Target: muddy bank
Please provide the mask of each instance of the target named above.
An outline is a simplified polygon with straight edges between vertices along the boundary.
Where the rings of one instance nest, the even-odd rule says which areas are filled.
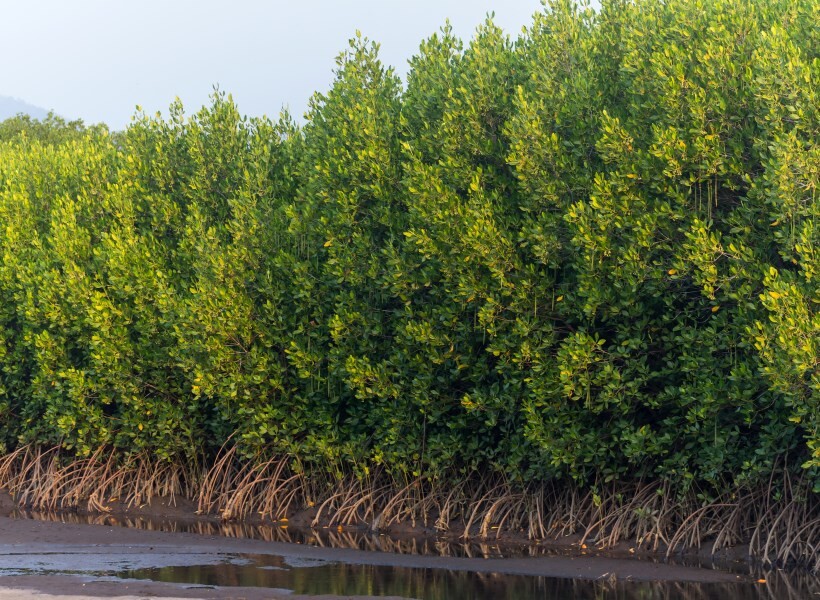
[[[193,599],[250,600],[376,600],[376,597],[356,596],[337,596],[333,595],[315,596],[295,595],[286,590],[279,591],[270,589],[247,587],[215,588],[203,586],[185,586],[146,581],[93,581],[81,577],[59,576],[12,576],[0,578],[0,600],[86,600],[90,598],[108,598],[114,600],[144,600],[148,597],[155,597],[167,600],[182,599],[189,600]],[[398,597],[382,597],[377,600],[406,600]]]
[[[9,516],[11,513],[17,509],[17,506],[13,499],[7,490],[0,488],[0,516],[5,517]]]
[[[775,586],[787,594],[783,595],[749,575],[745,549],[735,548],[735,565],[742,573],[662,563],[657,556],[622,553],[596,554],[596,548],[580,546],[577,538],[565,538],[562,544],[527,546],[522,554],[509,554],[498,545],[503,542],[475,541],[466,554],[454,552],[458,542],[427,537],[424,548],[417,546],[418,538],[386,536],[337,527],[301,530],[281,523],[272,527],[244,522],[226,522],[197,514],[192,503],[169,498],[154,498],[154,502],[119,512],[83,515],[73,512],[41,514],[28,519],[7,496],[0,507],[15,518],[0,517],[0,592],[5,587],[26,595],[7,598],[32,598],[30,590],[61,595],[68,593],[81,597],[248,598],[309,598],[288,591],[295,590],[302,594],[326,594],[327,599],[381,597],[438,598],[479,597],[457,593],[428,596],[417,590],[430,588],[429,579],[436,579],[451,591],[480,577],[505,594],[512,579],[542,579],[540,584],[525,583],[523,595],[485,595],[480,598],[577,597],[562,586],[557,595],[541,595],[543,586],[559,587],[575,581],[579,587],[605,586],[611,593],[638,593],[637,587],[648,586],[646,599],[672,589],[674,598],[730,597],[735,598],[804,598],[803,590],[793,593],[788,578]],[[287,567],[315,561],[337,566],[329,581],[354,580],[362,570],[378,575],[409,570],[427,572],[415,575],[415,587],[391,588],[377,594],[369,587],[324,586],[311,590],[293,585],[236,579],[231,568],[231,582],[203,584],[203,579],[184,583],[163,583],[152,575],[167,567],[222,568],[238,557],[283,557]],[[137,581],[111,578],[110,574],[137,571]],[[53,567],[33,573],[24,569],[36,565]],[[307,577],[312,579],[323,569],[311,568]]]
[[[180,548],[203,555],[259,554],[373,565],[458,570],[480,572],[594,579],[609,577],[641,581],[734,582],[742,579],[738,575],[693,567],[643,562],[626,559],[585,556],[565,557],[542,557],[502,559],[454,558],[395,554],[346,549],[336,549],[243,539],[232,539],[184,533],[158,532],[114,527],[11,519],[0,517],[0,553],[16,553],[75,550],[79,553],[103,549],[108,552],[126,548],[132,553],[178,552]]]
[[[131,506],[119,501],[106,503],[106,513],[81,509],[65,511],[42,511],[22,509],[15,505],[7,494],[7,509],[1,516],[84,525],[89,524],[174,533],[192,533],[200,535],[318,546],[336,549],[353,549],[374,552],[435,556],[451,558],[467,558],[588,557],[623,558],[631,561],[667,562],[662,549],[655,551],[642,546],[634,540],[624,540],[610,546],[599,545],[577,533],[536,541],[531,540],[522,532],[497,531],[489,537],[462,537],[464,524],[453,524],[451,531],[441,532],[420,523],[397,522],[382,532],[375,532],[366,527],[330,525],[325,518],[322,525],[312,526],[316,509],[303,510],[277,521],[255,517],[238,520],[224,520],[212,515],[201,515],[192,501],[177,497],[156,497],[140,506]],[[709,543],[676,556],[673,562],[706,567],[717,565],[727,570],[750,571],[749,546],[741,544],[713,552]]]
[[[299,536],[293,526],[306,524],[307,519],[295,517],[290,524],[263,528],[271,534],[252,539],[264,526],[245,523],[228,523],[197,514],[193,504],[183,499],[166,497],[138,507],[111,504],[112,512],[99,514],[51,513],[46,520],[0,516],[0,556],[10,553],[21,555],[68,553],[75,556],[95,554],[140,556],[140,560],[160,557],[158,564],[214,564],[230,554],[257,554],[385,567],[394,567],[595,580],[606,578],[611,580],[722,583],[750,581],[750,577],[704,568],[663,563],[656,560],[637,560],[625,544],[621,554],[610,552],[605,556],[596,555],[593,548],[579,547],[577,536],[564,538],[547,546],[515,546],[524,539],[511,538],[473,543],[472,547],[452,539],[429,539],[437,554],[418,550],[416,534],[428,532],[422,527],[401,527],[396,536],[361,538],[377,540],[378,545],[356,543],[356,531],[332,527],[314,532],[323,542],[318,546]],[[0,585],[35,583],[48,586],[52,578],[15,575],[0,580]],[[20,515],[18,508],[8,494],[0,495],[0,515]],[[124,589],[122,582],[84,582],[101,590],[100,595]],[[163,524],[170,524],[175,531],[156,530]],[[175,556],[172,563],[163,562],[162,556]],[[133,566],[143,564],[131,558]],[[164,595],[177,589],[173,586]]]

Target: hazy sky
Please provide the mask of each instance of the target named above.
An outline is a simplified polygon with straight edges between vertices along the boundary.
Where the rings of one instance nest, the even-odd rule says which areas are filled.
[[[89,122],[104,121],[114,128],[124,128],[138,103],[151,112],[165,109],[179,95],[190,113],[206,102],[214,84],[233,95],[243,113],[276,115],[284,104],[297,116],[301,116],[313,91],[325,91],[331,83],[334,59],[358,29],[366,36],[381,43],[381,59],[405,74],[407,59],[414,54],[422,40],[439,29],[449,17],[456,34],[466,41],[491,10],[496,13],[495,21],[514,37],[541,7],[540,0],[227,0],[0,0],[0,95],[13,96],[71,118],[80,117]]]

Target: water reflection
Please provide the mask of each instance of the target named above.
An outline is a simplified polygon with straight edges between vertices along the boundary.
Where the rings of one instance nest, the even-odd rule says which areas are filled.
[[[588,600],[793,600],[818,597],[820,586],[793,586],[779,579],[765,584],[741,583],[724,584],[674,583],[652,583],[609,580],[592,581],[498,574],[331,563],[309,567],[291,566],[287,560],[277,557],[253,556],[251,564],[202,567],[172,567],[119,573],[121,577],[204,585],[285,588],[304,595],[334,594],[344,596],[368,595],[373,596],[397,596],[430,600],[456,600],[460,598],[498,600],[529,599],[554,600],[570,598]]]

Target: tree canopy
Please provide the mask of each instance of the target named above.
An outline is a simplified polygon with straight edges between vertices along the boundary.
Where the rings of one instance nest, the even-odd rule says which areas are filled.
[[[216,91],[210,105],[189,116],[177,101],[165,117],[140,114],[121,135],[52,116],[41,122],[20,117],[0,123],[0,439],[8,450],[23,443],[58,444],[82,457],[104,446],[124,455],[148,450],[166,461],[196,458],[233,443],[247,456],[288,453],[314,469],[348,469],[363,476],[377,466],[397,475],[443,479],[495,472],[518,483],[565,479],[579,483],[650,478],[708,490],[765,480],[777,465],[805,472],[820,492],[820,259],[817,251],[820,165],[820,4],[812,0],[609,0],[598,11],[564,0],[548,2],[521,36],[513,40],[489,20],[464,44],[446,27],[422,43],[405,82],[378,59],[378,45],[358,35],[339,57],[331,90],[313,97],[306,124],[241,116],[230,96]]]

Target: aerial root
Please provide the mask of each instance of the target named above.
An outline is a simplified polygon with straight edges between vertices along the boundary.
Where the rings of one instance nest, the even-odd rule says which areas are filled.
[[[102,448],[83,458],[73,457],[56,448],[42,448],[28,445],[0,457],[0,486],[13,495],[19,505],[40,511],[83,510],[105,514],[118,502],[124,507],[141,506],[156,497],[193,499],[200,514],[219,515],[225,524],[283,520],[306,509],[312,526],[331,527],[341,536],[349,527],[378,532],[403,524],[428,526],[436,531],[479,541],[511,536],[538,542],[574,535],[579,546],[606,549],[628,541],[636,548],[672,555],[705,546],[713,553],[748,542],[750,555],[766,566],[796,565],[820,574],[820,497],[813,492],[809,482],[784,470],[774,472],[767,486],[729,491],[705,501],[697,490],[677,495],[670,482],[610,482],[585,489],[553,482],[523,487],[498,474],[484,478],[463,478],[453,483],[424,475],[398,478],[378,469],[358,476],[334,465],[308,476],[296,456],[241,456],[235,445],[223,448],[206,471],[197,466],[160,462],[145,454],[121,458]]]
[[[158,462],[147,454],[132,456],[121,465],[115,456],[104,448],[98,449],[85,458],[78,458],[63,453],[59,447],[45,449],[26,445],[0,459],[0,485],[14,497],[19,505],[41,511],[72,510],[82,509],[92,512],[108,512],[115,501],[126,507],[138,506],[150,502],[153,497],[188,497],[192,492],[195,475],[182,465]]]

